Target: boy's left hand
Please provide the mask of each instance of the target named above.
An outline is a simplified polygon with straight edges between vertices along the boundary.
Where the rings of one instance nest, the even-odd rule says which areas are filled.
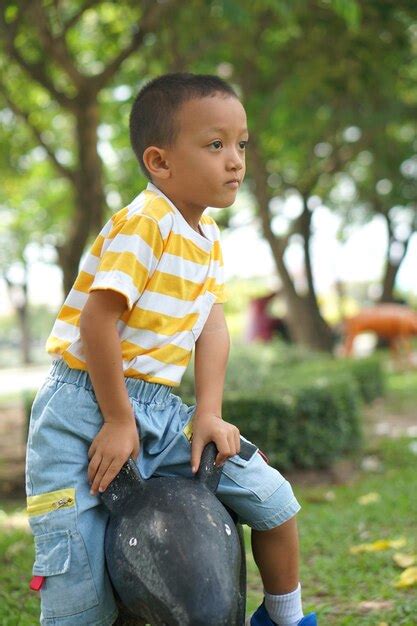
[[[218,450],[218,454],[215,461],[217,466],[221,466],[228,458],[236,454],[240,451],[240,432],[237,427],[223,420],[217,415],[213,413],[195,415],[192,422],[193,426],[193,434],[191,444],[191,464],[193,473],[197,472],[199,468],[202,453],[207,443],[214,441]]]

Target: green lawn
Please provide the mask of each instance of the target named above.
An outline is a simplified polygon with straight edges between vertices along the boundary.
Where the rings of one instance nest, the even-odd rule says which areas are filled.
[[[417,489],[416,456],[409,447],[412,440],[403,438],[395,440],[382,439],[372,452],[379,457],[382,465],[379,473],[361,473],[352,485],[322,488],[321,493],[333,492],[335,500],[316,503],[307,501],[312,494],[312,489],[294,489],[303,507],[298,516],[301,545],[301,580],[303,588],[304,611],[317,610],[322,625],[345,625],[376,626],[384,622],[391,626],[411,626],[417,624],[417,608],[416,587],[405,590],[396,589],[392,584],[402,571],[393,563],[392,556],[395,552],[417,553],[416,523],[417,515],[417,500],[414,495]],[[407,545],[399,550],[391,549],[387,551],[352,555],[348,552],[351,546],[372,542],[379,539],[396,539],[401,537],[407,538]],[[360,602],[392,601],[392,608],[372,611],[366,614],[360,611]],[[380,496],[380,501],[364,506],[357,502],[358,497],[376,491]],[[249,582],[251,587],[257,584],[256,567],[248,554]],[[254,608],[261,598],[261,592],[249,593],[248,609]],[[319,493],[316,487],[313,494],[317,497]]]
[[[410,413],[414,413],[415,411],[417,392],[417,373],[414,369],[390,374],[387,380],[387,397],[384,403],[385,411],[393,414]],[[417,416],[416,423],[417,425]]]
[[[401,591],[392,586],[401,571],[392,560],[393,549],[381,552],[352,555],[349,551],[350,546],[382,539],[407,538],[407,545],[399,551],[410,553],[417,552],[416,522],[417,516],[417,501],[414,495],[417,490],[416,456],[410,449],[411,439],[381,440],[373,447],[372,454],[379,456],[381,467],[378,473],[362,472],[351,486],[330,486],[319,488],[293,488],[303,507],[298,516],[302,558],[301,577],[305,612],[317,610],[321,626],[336,625],[377,626],[384,622],[390,626],[411,626],[417,624],[417,608],[416,587]],[[32,626],[38,622],[38,602],[36,593],[30,592],[28,587],[33,559],[32,539],[24,530],[13,528],[22,509],[23,502],[3,504],[0,516],[0,622],[1,626]],[[262,587],[250,549],[250,529],[245,526],[248,573],[248,611],[253,611],[261,600]],[[360,610],[360,602],[389,602],[390,607],[365,613]],[[357,498],[370,492],[378,492],[381,498],[379,502],[365,506],[358,504]],[[333,500],[316,501],[329,491],[333,492]]]

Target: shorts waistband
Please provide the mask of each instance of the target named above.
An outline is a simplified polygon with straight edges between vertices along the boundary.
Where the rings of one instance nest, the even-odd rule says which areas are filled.
[[[125,377],[125,383],[129,396],[133,396],[139,401],[147,403],[161,403],[167,400],[172,390],[170,386],[146,381],[141,379],[130,377]],[[48,374],[48,376],[64,382],[76,384],[85,387],[87,390],[94,391],[91,379],[87,371],[70,368],[62,358],[53,361],[51,368]]]

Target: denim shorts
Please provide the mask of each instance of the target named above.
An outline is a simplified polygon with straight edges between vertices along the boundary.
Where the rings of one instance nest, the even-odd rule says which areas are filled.
[[[36,552],[32,575],[46,577],[40,591],[41,609],[40,623],[49,626],[113,625],[118,613],[105,563],[104,538],[108,515],[99,495],[91,496],[87,473],[89,447],[102,426],[103,420],[88,373],[68,367],[62,359],[53,362],[50,372],[37,394],[32,408],[26,459],[26,481],[27,509]],[[132,378],[125,378],[126,387],[136,419],[140,440],[139,456],[135,459],[142,477],[179,475],[191,478],[191,442],[192,422],[195,406],[186,406],[170,387]],[[216,494],[219,500],[235,512],[239,521],[257,530],[266,530],[282,524],[298,512],[300,507],[287,480],[264,460],[256,446],[242,436],[240,441],[249,444],[250,454],[232,456],[225,462]]]

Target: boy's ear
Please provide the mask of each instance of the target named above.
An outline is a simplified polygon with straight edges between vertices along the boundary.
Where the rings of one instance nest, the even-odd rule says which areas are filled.
[[[153,146],[148,146],[143,154],[143,161],[150,174],[157,179],[166,179],[170,177],[170,168],[167,160],[166,159],[166,152],[164,149]]]

